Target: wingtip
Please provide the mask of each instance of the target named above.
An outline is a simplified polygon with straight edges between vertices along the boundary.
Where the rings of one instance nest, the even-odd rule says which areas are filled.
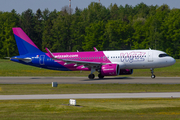
[[[55,57],[48,48],[45,48],[51,58],[55,58]]]
[[[44,48],[48,51],[51,51],[46,47]]]
[[[93,47],[96,53],[98,51],[96,47]]]

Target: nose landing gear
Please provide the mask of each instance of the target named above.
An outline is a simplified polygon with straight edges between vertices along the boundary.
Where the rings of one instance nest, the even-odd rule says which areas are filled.
[[[156,76],[152,73],[154,73],[153,69],[154,70],[153,68],[150,68],[152,76],[151,74],[151,78],[154,79]]]

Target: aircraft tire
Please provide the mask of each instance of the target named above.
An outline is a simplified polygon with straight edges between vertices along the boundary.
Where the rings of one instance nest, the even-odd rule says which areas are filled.
[[[98,74],[99,79],[103,79],[105,77],[100,74]]]
[[[89,74],[88,78],[90,79],[94,79],[95,77],[95,75],[93,74]]]
[[[151,75],[151,77],[153,80],[156,76],[155,75]]]

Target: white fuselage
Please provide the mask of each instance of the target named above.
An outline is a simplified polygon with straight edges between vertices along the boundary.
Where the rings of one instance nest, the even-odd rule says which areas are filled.
[[[165,52],[157,50],[120,50],[118,51],[104,51],[104,53],[107,57],[112,63],[116,63],[120,65],[120,69],[138,69],[155,68],[166,67],[174,64],[175,63],[175,59],[167,55]]]

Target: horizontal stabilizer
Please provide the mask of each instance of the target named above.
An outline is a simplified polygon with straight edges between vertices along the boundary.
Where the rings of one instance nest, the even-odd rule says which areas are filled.
[[[30,58],[19,58],[15,57],[13,58],[9,58],[12,59],[20,60],[26,62],[27,62],[27,63],[32,61],[32,59]]]

